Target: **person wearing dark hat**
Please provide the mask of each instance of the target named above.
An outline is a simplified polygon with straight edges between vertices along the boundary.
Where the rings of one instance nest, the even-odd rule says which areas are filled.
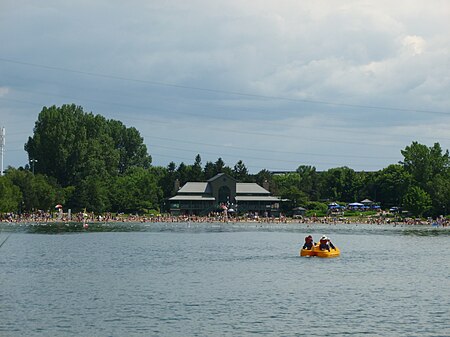
[[[310,235],[309,234],[306,238],[305,236],[305,242],[303,246],[303,249],[306,249],[311,250],[314,244],[313,239],[314,238]]]

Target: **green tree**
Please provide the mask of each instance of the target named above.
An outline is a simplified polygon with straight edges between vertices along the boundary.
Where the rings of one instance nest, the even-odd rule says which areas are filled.
[[[233,175],[236,180],[240,182],[247,182],[248,180],[248,171],[245,165],[242,160],[239,160],[235,165],[233,169]]]
[[[20,206],[22,197],[19,187],[15,186],[7,176],[0,176],[0,212],[17,212],[22,207]]]
[[[321,189],[321,196],[328,199],[332,200],[336,200],[347,202],[351,202],[355,200],[358,196],[357,189],[358,184],[355,171],[347,167],[342,167],[338,168],[333,168],[328,170],[323,173],[323,177]]]
[[[203,173],[204,171],[204,176],[205,180],[208,180],[217,174],[216,172],[216,168],[213,162],[207,161],[204,168]]]
[[[80,184],[76,187],[70,200],[69,199],[69,204],[72,208],[82,210],[80,209],[85,209],[90,212],[102,213],[111,210],[111,207],[109,197],[109,190],[112,185],[112,177],[107,180],[102,177],[91,175],[83,179]]]
[[[431,148],[416,142],[414,142],[401,151],[405,159],[401,162],[408,173],[410,173],[413,179],[413,183],[425,191],[430,197],[432,201],[432,205],[430,214],[435,216],[444,213],[448,206],[448,201],[445,187],[449,185],[450,175],[450,163],[449,150],[443,151],[439,143],[435,143]]]
[[[398,164],[392,164],[376,173],[374,180],[374,186],[376,193],[377,200],[381,200],[383,205],[388,207],[397,206],[401,204],[402,199],[412,182],[412,178],[411,174],[407,172],[403,166]]]
[[[448,170],[450,166],[449,152],[447,149],[444,154],[439,143],[435,143],[432,147],[428,147],[417,142],[413,142],[410,146],[408,146],[403,150],[401,152],[405,159],[401,163],[404,167],[406,171],[410,173],[417,184],[424,189],[428,191],[429,184],[437,174],[445,174]]]
[[[126,171],[130,167],[149,167],[151,160],[143,141],[136,129],[132,128],[128,129],[118,121],[108,120],[101,116],[90,113],[85,113],[81,107],[73,105],[53,106],[48,108],[44,106],[35,124],[33,137],[30,137],[25,145],[30,161],[33,161],[36,173],[42,173],[55,178],[63,186],[76,186],[90,176],[95,175],[101,178],[116,175]]]
[[[406,210],[410,211],[413,215],[418,217],[423,215],[426,211],[430,209],[432,205],[432,201],[430,195],[425,191],[421,188],[417,186],[411,186],[406,193],[403,198],[403,206]]]
[[[146,146],[143,142],[143,139],[138,131],[133,127],[128,128],[119,121],[113,120],[108,120],[108,126],[110,131],[109,133],[114,142],[114,147],[119,153],[119,160],[118,169],[121,174],[132,167],[136,167],[149,168],[151,164],[151,156],[148,155]]]
[[[300,187],[301,185],[301,176],[297,173],[289,173],[287,174],[274,176],[273,179],[274,184],[277,186],[277,195],[280,195],[282,199],[288,200],[282,204],[282,211],[288,214],[292,211],[292,209],[298,206],[305,206],[308,201],[308,197],[305,192],[302,191]]]
[[[270,192],[271,192],[275,195],[279,195],[278,191],[278,187],[276,183],[273,179],[274,176],[273,176],[269,170],[263,169],[256,174],[254,183],[255,182],[261,186],[268,185],[269,187]]]
[[[450,177],[446,174],[437,174],[433,179],[431,183],[433,185],[432,210],[431,215],[436,216],[443,215],[447,215],[450,210]]]
[[[300,176],[299,188],[307,195],[310,200],[319,200],[320,196],[320,178],[317,172],[315,167],[306,165],[302,165],[297,168],[296,173]]]
[[[200,154],[197,154],[195,158],[195,159],[194,163],[190,169],[188,182],[189,181],[191,181],[198,182],[203,180],[202,164]]]
[[[41,210],[51,210],[56,203],[65,203],[64,194],[62,188],[57,185],[56,181],[41,174],[34,174],[27,170],[9,169],[6,173],[6,175],[11,181],[15,185],[20,189],[22,197],[22,205],[24,210],[29,211],[40,209]]]
[[[215,170],[215,174],[222,173],[225,167],[225,163],[222,158],[219,157],[215,163],[214,162]]]
[[[112,202],[112,210],[117,212],[121,211],[129,213],[134,212],[143,213],[151,209],[159,209],[160,202],[163,194],[162,190],[158,185],[158,179],[156,174],[148,169],[135,167],[128,170],[125,175],[117,177],[112,185],[110,198]]]
[[[181,185],[184,185],[188,180],[189,175],[190,177],[190,168],[183,162],[181,162],[177,170],[177,177],[179,180]]]

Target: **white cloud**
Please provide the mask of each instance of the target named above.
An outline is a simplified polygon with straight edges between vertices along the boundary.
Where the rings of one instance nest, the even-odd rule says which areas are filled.
[[[417,55],[422,54],[425,48],[425,40],[421,37],[416,35],[412,36],[409,35],[404,38],[402,42],[405,49],[414,55]]]

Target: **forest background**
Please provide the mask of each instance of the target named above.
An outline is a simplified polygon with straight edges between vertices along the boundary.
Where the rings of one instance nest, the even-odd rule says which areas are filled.
[[[44,107],[38,116],[33,133],[25,144],[25,150],[28,154],[29,163],[21,168],[8,167],[0,178],[0,212],[27,213],[39,210],[52,211],[57,203],[74,211],[139,213],[139,214],[167,212],[169,208],[168,198],[175,194],[175,181],[179,182],[180,186],[189,181],[205,181],[219,173],[225,173],[233,177],[239,182],[255,182],[261,185],[266,181],[272,194],[287,200],[281,204],[283,214],[289,215],[295,207],[303,207],[309,210],[323,211],[329,202],[350,203],[368,198],[378,203],[382,209],[400,207],[417,217],[446,215],[450,207],[450,162],[448,150],[443,151],[439,142],[430,147],[414,141],[401,151],[403,160],[378,171],[370,172],[358,172],[346,166],[334,168],[319,172],[312,166],[300,165],[295,172],[274,175],[266,169],[254,174],[250,174],[243,161],[239,161],[230,167],[219,157],[216,162],[202,163],[200,153],[195,157],[192,164],[170,162],[166,167],[152,166],[152,159],[138,130],[133,127],[127,127],[120,121],[107,119],[102,116],[84,112],[82,106],[69,105]]]

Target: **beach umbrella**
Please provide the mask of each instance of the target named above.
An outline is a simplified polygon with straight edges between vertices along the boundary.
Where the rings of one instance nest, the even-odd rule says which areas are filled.
[[[59,204],[55,205],[56,210],[57,209],[60,209],[64,207],[60,204]]]
[[[348,206],[355,207],[365,206],[363,205],[365,204],[355,202],[353,203],[348,204]]]

